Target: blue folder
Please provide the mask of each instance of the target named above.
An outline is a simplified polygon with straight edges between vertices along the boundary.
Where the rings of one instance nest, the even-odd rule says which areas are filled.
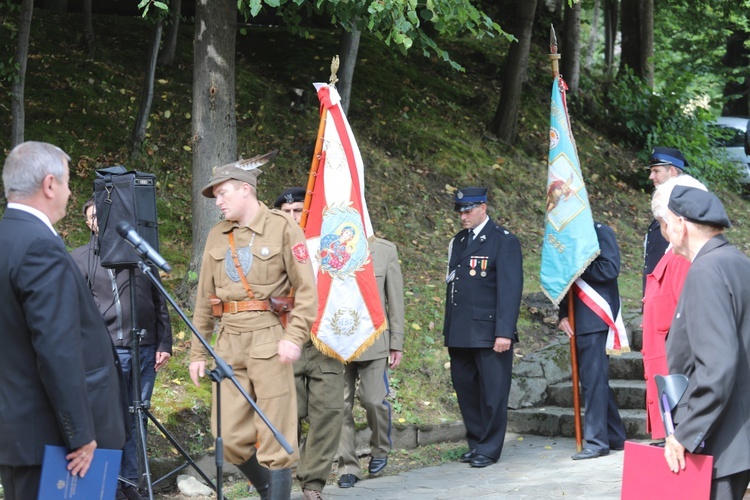
[[[43,460],[38,500],[76,499],[81,500],[111,500],[115,498],[118,476],[120,468],[122,451],[98,448],[94,451],[94,455],[89,469],[83,478],[72,475],[67,469],[68,461],[64,458],[69,452],[66,447],[46,445]]]

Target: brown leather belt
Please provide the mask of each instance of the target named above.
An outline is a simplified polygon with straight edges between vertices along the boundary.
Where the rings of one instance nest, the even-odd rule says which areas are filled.
[[[270,302],[267,300],[247,300],[245,301],[235,301],[223,302],[223,311],[226,313],[236,313],[246,311],[267,311],[271,310]]]

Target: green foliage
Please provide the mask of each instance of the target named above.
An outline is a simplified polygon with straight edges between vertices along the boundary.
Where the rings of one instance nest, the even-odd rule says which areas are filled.
[[[158,15],[164,15],[169,12],[169,7],[167,3],[156,0],[141,0],[138,5],[138,9],[142,9],[142,17],[147,19],[151,6],[152,6],[160,10],[162,12]]]
[[[404,55],[413,47],[419,47],[426,57],[433,55],[448,63],[455,69],[462,70],[462,66],[450,57],[447,51],[440,47],[429,31],[435,31],[443,36],[455,36],[466,32],[479,39],[503,35],[511,39],[491,18],[476,8],[467,0],[429,0],[423,3],[411,0],[238,0],[238,6],[247,18],[258,16],[265,6],[274,8],[289,29],[305,37],[309,36],[309,30],[302,23],[313,14],[327,16],[334,25],[350,31],[355,25],[358,30],[370,32],[389,47],[393,47]]]
[[[679,149],[687,157],[689,164],[688,172],[708,185],[738,190],[738,172],[732,165],[724,161],[720,151],[715,148],[709,126],[714,114],[703,106],[701,95],[691,89],[692,81],[690,74],[677,74],[663,83],[660,92],[654,92],[628,69],[627,74],[620,77],[607,93],[608,109],[614,109],[618,112],[607,116],[611,123],[627,131],[627,139],[641,149],[639,155],[645,165],[651,150],[654,146],[665,146]],[[644,175],[641,181],[643,188],[651,184]]]

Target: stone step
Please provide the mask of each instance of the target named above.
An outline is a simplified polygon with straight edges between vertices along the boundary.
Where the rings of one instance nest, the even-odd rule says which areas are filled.
[[[644,380],[643,363],[640,351],[631,351],[618,356],[609,356],[609,376],[610,380],[620,379],[633,380]]]
[[[544,406],[544,407],[509,410],[508,415],[508,431],[512,432],[546,436],[552,436],[575,437],[575,426],[573,409],[554,406]],[[623,421],[628,439],[647,439],[651,437],[646,433],[646,415],[645,410],[620,410],[620,414]],[[582,409],[582,423],[584,411]]]
[[[645,380],[609,380],[609,385],[613,390],[618,408],[622,410],[631,409],[645,409]],[[547,389],[547,398],[545,404],[554,406],[565,407],[573,407],[573,400],[572,381],[550,385]],[[583,407],[583,400],[581,396],[581,403]]]

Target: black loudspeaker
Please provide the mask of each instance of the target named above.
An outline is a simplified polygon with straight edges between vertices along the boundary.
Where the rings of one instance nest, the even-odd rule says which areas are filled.
[[[130,244],[118,235],[116,227],[120,221],[127,221],[148,244],[158,252],[159,246],[156,201],[156,178],[154,174],[137,171],[128,171],[123,165],[96,170],[97,178],[94,182],[94,198],[99,232],[98,237],[98,249],[102,267],[109,268],[124,268],[137,267],[139,257]]]

